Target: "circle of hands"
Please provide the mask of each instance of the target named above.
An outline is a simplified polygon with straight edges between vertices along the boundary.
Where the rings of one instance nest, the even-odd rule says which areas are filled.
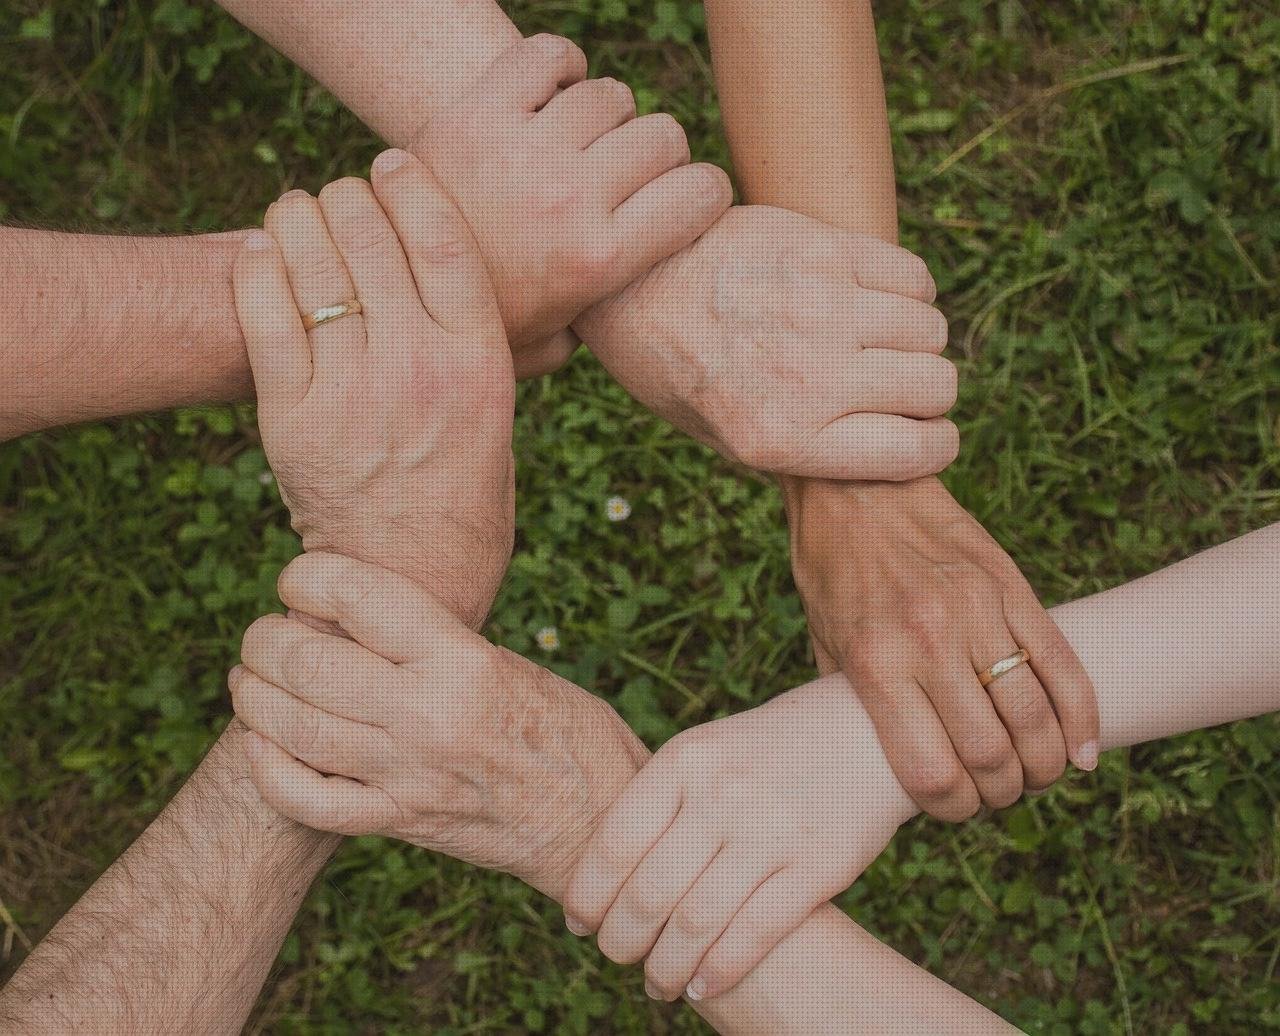
[[[564,904],[568,926],[620,962],[645,960],[648,992],[663,999],[714,997],[730,989],[816,908],[851,884],[918,807],[953,821],[1053,783],[1069,759],[1087,770],[1097,764],[1097,711],[1085,672],[1013,563],[932,476],[956,457],[956,368],[941,356],[948,332],[925,264],[905,250],[774,208],[732,205],[728,178],[714,166],[692,163],[683,131],[669,115],[636,116],[631,92],[613,80],[587,80],[584,56],[568,41],[541,35],[516,44],[412,148],[383,152],[366,180],[340,179],[314,197],[296,190],[276,201],[237,259],[234,292],[257,387],[262,441],[305,551],[279,577],[287,615],[267,614],[250,627],[229,682],[237,716],[247,727],[251,774],[265,802],[298,823],[346,835],[383,834],[520,877]],[[554,370],[577,346],[571,323],[640,402],[739,464],[780,475],[792,528],[793,564],[823,669],[848,674],[801,687],[752,710],[683,732],[652,756],[603,700],[479,635],[514,547],[514,379]],[[976,674],[1022,647],[1032,659],[984,690]],[[305,330],[303,316],[352,299],[363,311]],[[903,484],[891,500],[850,494],[849,479]]]

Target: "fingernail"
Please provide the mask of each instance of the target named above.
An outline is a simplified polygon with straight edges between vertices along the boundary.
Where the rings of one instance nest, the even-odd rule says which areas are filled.
[[[702,1000],[706,994],[707,986],[705,979],[700,976],[695,976],[688,984],[685,990],[685,994],[688,999],[695,1002]]]
[[[302,197],[309,197],[308,192],[303,189],[295,188],[283,194],[279,200],[283,201],[287,199],[294,199]]]
[[[404,150],[392,148],[385,151],[378,155],[373,162],[372,169],[380,174],[388,174],[403,165],[410,156]]]
[[[274,245],[274,239],[268,234],[261,231],[254,231],[247,236],[244,243],[247,250],[259,252],[270,250]]]
[[[646,979],[644,986],[646,995],[651,999],[660,1001],[665,999],[660,991],[647,980]]]
[[[590,934],[590,928],[572,916],[565,915],[565,924],[568,930],[576,936],[583,937]]]
[[[1079,769],[1086,771],[1092,771],[1096,769],[1099,757],[1099,746],[1097,741],[1088,741],[1081,746],[1077,753],[1075,764]]]

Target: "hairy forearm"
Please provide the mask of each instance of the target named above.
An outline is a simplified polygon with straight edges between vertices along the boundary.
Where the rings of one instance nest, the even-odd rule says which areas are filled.
[[[393,145],[409,148],[430,116],[445,105],[500,53],[521,37],[519,32],[494,0],[367,0],[359,5],[342,0],[219,0],[224,9],[311,74],[345,103],[356,115]]]
[[[238,233],[175,238],[112,237],[0,228],[0,277],[5,285],[4,320],[0,322],[0,360],[6,372],[6,391],[0,403],[0,440],[59,424],[204,401],[241,399],[250,393],[249,367],[231,297],[231,267],[241,239]]]
[[[306,891],[338,843],[337,837],[316,832],[284,819],[263,804],[249,778],[242,743],[244,729],[235,721],[167,807],[35,948],[0,995],[0,1029],[33,1033],[61,1033],[71,1031],[233,1033],[241,1030]]]

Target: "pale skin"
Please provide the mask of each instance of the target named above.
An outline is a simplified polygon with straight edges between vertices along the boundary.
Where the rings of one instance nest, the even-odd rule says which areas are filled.
[[[1088,675],[1012,560],[935,478],[897,485],[783,479],[781,485],[791,531],[793,572],[805,606],[821,671],[844,671],[871,715],[897,775],[923,809],[942,819],[960,821],[984,805],[999,808],[1058,779],[1068,759],[1086,771],[1097,765],[1098,715]],[[810,0],[777,5],[766,0],[706,0],[712,55],[725,126],[743,195],[748,201],[783,206],[838,226],[897,242],[892,156],[871,4]],[[976,674],[1021,648],[1029,650],[1033,664],[1019,667],[984,692]]]
[[[592,767],[644,754],[633,739],[602,715],[600,700],[466,630],[429,596],[403,579],[334,555],[308,555],[290,563],[279,586],[284,603],[332,622],[356,643],[277,616],[261,620],[245,635],[244,666],[232,676],[237,713],[260,737],[250,754],[253,776],[265,798],[285,815],[319,828],[396,837],[516,874],[566,905],[579,931],[591,930],[606,916],[611,897],[640,873],[646,849],[659,853],[657,897],[634,897],[660,946],[601,944],[610,956],[628,963],[650,953],[646,971],[651,995],[671,1000],[682,992],[723,1031],[906,1031],[908,1025],[998,1025],[954,991],[928,990],[928,1009],[915,1014],[905,988],[920,980],[910,963],[872,969],[903,999],[879,1008],[861,1002],[864,956],[878,959],[865,934],[821,902],[819,891],[853,880],[918,808],[894,775],[868,714],[839,673],[797,688],[742,716],[685,732],[652,758],[601,822]],[[1053,615],[1098,687],[1103,747],[1121,747],[1280,709],[1280,526],[1275,524],[1124,586],[1055,609]],[[661,857],[661,837],[679,830],[685,810],[711,850],[690,890],[671,909],[660,893],[671,862]],[[527,798],[493,786],[481,774],[525,757],[538,777]],[[784,991],[803,1003],[799,1018],[741,1018],[738,1008]],[[741,859],[765,862],[738,900],[717,911],[724,889],[736,890]],[[634,789],[660,785],[672,807],[654,814]],[[561,850],[580,845],[588,827],[593,834],[567,879]],[[829,756],[813,758],[812,737],[820,724],[834,744]],[[699,810],[706,784],[720,783],[718,798]],[[716,878],[716,848],[731,865]],[[812,961],[802,956],[815,941],[826,943]],[[524,834],[509,844],[500,832],[514,827]],[[620,788],[616,769],[599,787]],[[327,659],[327,664],[298,666],[298,658]],[[727,814],[718,827],[709,818],[713,809]],[[610,747],[597,757],[591,737]],[[835,954],[839,979],[826,969]]]
[[[615,233],[601,233],[599,212],[638,176],[687,158],[687,146],[669,118],[633,119],[584,147],[582,135],[600,120],[623,119],[631,111],[629,93],[611,82],[576,83],[581,59],[536,37],[524,44],[495,3],[448,0],[358,5],[315,0],[307,5],[230,2],[227,9],[316,75],[380,133],[427,159],[471,224],[494,276],[519,376],[540,373],[561,363],[574,344],[566,335],[540,336],[702,233],[729,202],[727,179],[707,165],[677,165],[611,211]],[[933,283],[917,257],[888,249],[864,235],[840,234],[796,215],[756,206],[735,211],[733,222],[682,255],[680,267],[644,279],[580,317],[580,331],[629,391],[684,429],[745,464],[834,477],[906,479],[944,467],[955,456],[957,431],[940,415],[954,398],[955,368],[935,355],[946,323],[931,306]],[[29,343],[41,343],[40,313],[15,330],[10,355],[34,398],[64,394],[46,409],[32,408],[0,428],[5,435],[32,429],[31,413],[57,413],[59,421],[166,405],[166,392],[178,400],[237,398],[245,393],[247,361],[234,328],[200,336],[218,350],[189,374],[164,347],[167,329],[147,327],[147,306],[136,305],[113,326],[77,325],[77,336],[56,345],[66,357],[89,355],[93,343],[118,330],[119,350],[90,364],[98,376],[65,391]],[[556,59],[552,90],[567,86],[538,116],[572,139],[557,153],[539,138],[546,154],[512,149],[531,139],[511,121],[491,118],[485,76],[523,46]],[[143,288],[166,283],[169,243],[147,241],[125,279]],[[229,252],[210,253],[199,290],[217,314],[228,314]],[[514,226],[564,227],[566,243],[520,232],[511,248],[495,247]],[[10,273],[41,291],[42,272],[56,269],[58,254]],[[111,300],[79,285],[86,314]],[[608,173],[585,183],[579,152]],[[559,305],[531,304],[524,293],[539,287]],[[128,383],[135,368],[149,387],[145,394]],[[676,345],[662,353],[651,347],[654,337]]]
[[[332,452],[314,463],[345,482],[349,496],[366,495],[361,458],[404,469],[390,484],[413,490],[470,478],[478,488],[461,510],[420,531],[440,556],[414,555],[397,588],[413,587],[455,626],[459,620],[433,601],[458,590],[450,567],[480,545],[495,559],[505,559],[510,541],[508,489],[511,365],[478,254],[465,248],[465,226],[421,167],[405,158],[373,192],[412,225],[395,229],[404,253],[383,257],[393,270],[358,269],[366,250],[344,251],[344,233],[329,226],[365,195],[348,182],[318,202],[328,240],[319,239],[314,201],[294,195],[273,211],[271,225],[280,237],[247,239],[236,267],[237,295],[268,425],[263,437],[287,498],[304,506],[315,486],[288,482],[300,449],[287,434],[291,421],[303,419],[340,426],[345,399],[405,356],[404,328],[415,328],[417,351],[449,344],[439,355],[460,405],[443,409],[439,434],[426,449],[383,432],[408,430],[403,422],[370,420],[373,436],[354,459],[342,435],[312,444]],[[247,788],[242,728],[234,724],[168,810],[31,954],[0,998],[0,1012],[24,1031],[59,1031],[90,1026],[161,1032],[179,1020],[191,1031],[234,1032],[241,1026],[303,893],[336,844],[333,838],[283,820]],[[637,770],[646,754],[622,721],[598,700],[544,672],[513,696],[502,670],[485,667],[498,653],[476,636],[487,657],[454,655],[451,671],[471,689],[501,691],[490,701],[432,691],[415,704],[440,706],[433,715],[403,713],[412,731],[444,733],[453,750],[436,743],[437,783],[414,773],[411,789],[444,795],[415,801],[424,812],[415,835],[468,859],[511,870],[556,896],[596,821]],[[864,935],[820,919],[797,936],[777,967],[738,1002],[723,999],[715,1008],[725,1031],[778,1032],[779,1010],[801,1023],[821,1015],[821,1007],[796,1011],[786,1001],[812,974],[811,953],[826,961],[837,951],[859,953],[866,985],[845,983],[850,992],[879,1007],[867,1018],[911,1017],[882,999],[886,975],[923,1003],[953,1000],[957,1019],[982,1032],[992,1023],[986,1012]],[[278,656],[290,679],[326,673],[336,650],[354,665],[357,643],[315,630],[318,622],[356,636],[373,634],[348,613],[363,602],[377,611],[379,646],[391,656],[424,646],[423,625],[402,625],[359,580],[359,571],[385,572],[349,558],[304,554],[305,565],[328,561],[351,567],[339,608],[281,587],[298,617],[265,619],[252,633],[278,648],[277,636],[303,635]],[[350,353],[335,355],[335,324],[304,332],[296,301],[334,269],[334,254],[354,281],[367,279],[370,313],[344,318]],[[327,750],[318,727],[310,735],[300,699],[278,712],[282,736],[302,754]],[[359,503],[326,486],[326,504],[300,525],[334,514],[348,533],[362,524],[346,520]],[[484,615],[483,580],[463,583],[477,597],[454,603],[462,615]],[[358,750],[384,754],[385,745],[358,740],[337,749],[336,764],[350,764]],[[456,529],[474,524],[484,510],[495,533],[482,543]],[[421,193],[411,205],[396,201],[395,177]],[[231,678],[236,698],[254,700],[241,669]],[[452,445],[465,433],[477,444],[465,458]],[[424,229],[460,246],[442,252]],[[252,909],[253,917],[223,907],[228,899]],[[194,840],[218,852],[192,856]],[[246,639],[246,659],[258,659],[254,639]],[[168,961],[191,961],[175,978]],[[413,272],[429,260],[425,287]],[[391,415],[400,401],[377,395]],[[369,543],[353,542],[352,554],[369,552]],[[136,975],[134,961],[156,962]]]

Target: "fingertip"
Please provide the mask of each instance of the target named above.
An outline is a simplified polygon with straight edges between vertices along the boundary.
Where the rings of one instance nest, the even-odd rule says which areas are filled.
[[[380,153],[374,160],[371,166],[371,175],[378,177],[387,177],[404,166],[413,158],[408,152],[398,148],[390,148]]]
[[[1081,745],[1072,755],[1072,762],[1077,768],[1086,772],[1091,772],[1096,769],[1099,761],[1099,743],[1095,740],[1090,740]]]

